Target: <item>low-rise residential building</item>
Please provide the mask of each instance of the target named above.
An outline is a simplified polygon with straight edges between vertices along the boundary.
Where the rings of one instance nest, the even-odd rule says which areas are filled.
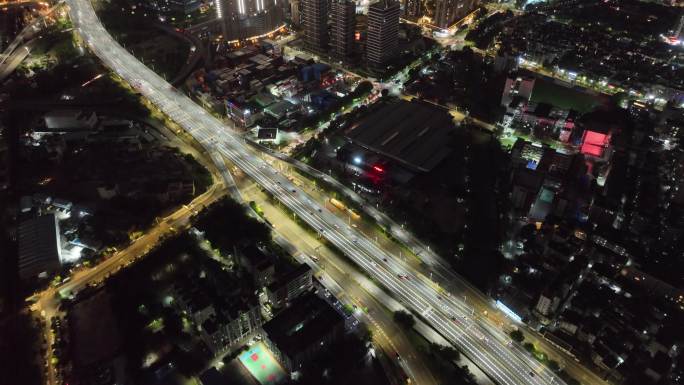
[[[264,287],[273,283],[275,276],[275,267],[273,258],[265,253],[256,246],[252,245],[245,248],[238,253],[238,260],[241,266],[245,268],[252,276],[255,284],[258,287]]]
[[[262,115],[261,111],[248,103],[242,103],[230,100],[226,100],[226,111],[229,117],[239,126],[245,128],[252,126]]]
[[[274,282],[267,286],[266,290],[269,301],[274,307],[282,307],[292,300],[305,292],[310,290],[313,286],[311,267],[305,264],[299,264],[298,266],[278,276]]]
[[[303,364],[316,356],[320,351],[325,349],[345,333],[345,318],[321,298],[311,293],[297,299],[291,306],[281,312],[263,326],[266,344],[273,353],[275,358],[279,361],[288,372],[294,372],[302,368]]]
[[[241,343],[259,331],[263,321],[258,300],[251,282],[231,273],[222,270],[217,261],[209,260],[202,267],[198,276],[181,281],[174,285],[170,293],[175,307],[189,316],[196,328],[198,336],[215,356],[225,352]]]

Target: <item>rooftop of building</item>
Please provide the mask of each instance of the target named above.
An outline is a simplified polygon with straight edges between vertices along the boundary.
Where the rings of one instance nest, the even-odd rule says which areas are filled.
[[[20,275],[30,274],[34,271],[38,273],[43,271],[37,271],[52,266],[58,266],[60,262],[60,243],[59,226],[56,218],[54,214],[48,214],[26,220],[21,222],[18,233],[19,251],[19,267]]]
[[[284,310],[267,323],[263,327],[269,338],[284,354],[291,357],[304,350],[312,344],[320,340],[337,325],[344,323],[344,317],[317,295],[312,293],[301,297],[290,307]]]
[[[289,268],[284,264],[279,264],[277,267],[278,276],[275,282],[274,282],[267,287],[272,292],[276,291],[286,285],[290,282],[297,277],[304,275],[311,271],[311,267],[306,264],[300,264],[293,268]]]
[[[244,258],[245,262],[249,264],[253,267],[261,270],[269,266],[275,264],[272,258],[261,250],[261,249],[254,245],[250,245],[242,250],[241,253]]]
[[[580,125],[586,130],[606,134],[625,128],[628,124],[628,116],[626,111],[614,110],[604,108],[600,108],[583,115],[579,120]]]
[[[265,112],[275,117],[279,118],[285,115],[286,113],[295,109],[295,105],[287,100],[281,100],[270,105],[264,109]]]
[[[558,151],[546,145],[531,142],[519,138],[515,143],[511,152],[514,163],[524,165],[527,169],[553,176],[561,177],[570,170],[577,164],[576,160],[577,154],[570,154]]]
[[[369,150],[390,158],[415,171],[427,172],[431,170],[447,157],[452,150],[449,146],[450,136],[453,131],[452,117],[443,109],[419,101],[396,101],[385,105],[363,120],[346,135],[348,140]]]
[[[391,0],[382,0],[371,4],[368,6],[369,10],[385,10],[394,6],[398,6],[398,2]]]
[[[209,306],[213,307],[217,314],[217,319],[221,321],[233,319],[243,312],[259,304],[254,294],[254,287],[249,279],[224,271],[219,263],[212,260],[203,262],[200,268],[188,275],[187,279],[177,280],[174,285],[174,290],[191,312],[198,312]]]
[[[95,128],[98,121],[97,116],[94,112],[89,114],[81,111],[59,110],[45,114],[44,119],[45,127],[37,130],[46,131],[68,131],[91,130]]]
[[[277,137],[278,129],[276,128],[260,128],[257,133],[257,138],[266,140],[267,139],[274,139]]]
[[[208,369],[199,376],[199,380],[200,384],[205,385],[221,385],[225,383],[225,379],[215,367],[211,367]]]

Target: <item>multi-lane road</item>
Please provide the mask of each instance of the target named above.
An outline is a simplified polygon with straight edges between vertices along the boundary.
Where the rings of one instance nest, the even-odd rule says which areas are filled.
[[[103,62],[180,125],[209,151],[221,153],[299,217],[334,245],[391,293],[393,297],[418,314],[437,331],[467,354],[476,364],[502,385],[520,385],[527,384],[542,385],[562,382],[554,373],[543,367],[515,344],[511,344],[507,335],[472,313],[474,309],[463,303],[458,294],[444,295],[437,285],[399,259],[387,253],[314,200],[256,155],[226,125],[209,114],[187,97],[174,89],[165,81],[131,55],[110,36],[99,21],[89,0],[67,0],[72,20],[86,43]]]
[[[238,171],[235,175],[235,180],[245,200],[256,202],[269,222],[277,224],[274,229],[276,234],[275,239],[298,260],[311,265],[323,285],[338,299],[343,303],[355,305],[365,311],[357,313],[357,317],[366,322],[373,333],[373,339],[377,348],[381,349],[389,360],[396,360],[395,354],[399,354],[402,359],[397,363],[403,366],[406,373],[410,375],[414,383],[422,385],[437,385],[438,383],[428,366],[424,357],[411,342],[400,327],[393,320],[391,314],[387,310],[387,299],[391,299],[381,290],[367,290],[369,280],[353,265],[325,245],[323,240],[302,228],[291,215],[281,209],[279,205],[268,198],[255,183]],[[392,384],[405,385],[405,381],[401,381],[395,367],[385,360],[382,360],[388,364],[386,369]]]
[[[46,26],[45,19],[64,4],[63,1],[60,1],[49,9],[41,13],[41,16],[37,18],[23,29],[5,49],[0,57],[0,66],[3,65],[13,52],[19,48],[22,44],[31,39],[42,30],[41,23]]]
[[[403,227],[374,205],[367,202],[353,190],[321,171],[286,155],[254,142],[249,143],[271,158],[276,159],[275,165],[279,165],[287,173],[288,167],[293,167],[301,171],[303,175],[307,175],[330,184],[361,209],[361,213],[371,218],[384,229],[388,229],[393,238],[399,242],[388,240],[379,242],[380,247],[390,254],[401,254],[401,245],[405,246],[419,258],[403,258],[414,270],[426,276],[431,276],[433,281],[450,293],[458,293],[464,303],[473,308],[473,312],[478,313],[482,322],[487,322],[498,328],[503,325],[505,330],[511,330],[511,326],[525,330],[525,325],[519,324],[511,325],[511,320],[498,308],[491,298],[485,295],[465,279],[454,272],[447,261],[442,258]],[[532,342],[552,359],[560,363],[567,373],[584,384],[607,384],[598,375],[577,361],[574,357],[558,348],[534,331],[528,330],[525,340]],[[362,223],[357,227],[371,238],[377,238],[379,232],[376,226],[364,226]],[[310,195],[323,204],[329,199],[327,195],[311,191]],[[316,187],[314,183],[305,178],[297,178],[296,185]],[[344,221],[349,217],[345,212],[338,211],[337,213]]]

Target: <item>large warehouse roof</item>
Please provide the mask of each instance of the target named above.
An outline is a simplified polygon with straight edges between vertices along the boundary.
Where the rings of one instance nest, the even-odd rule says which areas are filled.
[[[56,270],[60,265],[60,254],[61,250],[60,241],[59,228],[55,214],[48,214],[21,222],[18,233],[19,247],[19,273],[22,279],[30,278],[45,272],[50,272]]]
[[[454,127],[451,116],[443,109],[421,102],[398,101],[384,106],[359,123],[354,129],[347,133],[347,139],[353,143],[369,150],[393,159],[414,170],[425,172],[429,171],[439,164],[451,151],[449,144],[449,136]]]

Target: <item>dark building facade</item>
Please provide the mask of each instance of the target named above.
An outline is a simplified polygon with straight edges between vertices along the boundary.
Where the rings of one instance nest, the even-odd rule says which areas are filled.
[[[355,10],[356,6],[354,2],[349,0],[332,0],[331,8],[332,20],[331,46],[333,55],[341,59],[348,57],[352,54],[354,41],[355,15]]]
[[[264,334],[266,338],[264,340],[269,349],[288,372],[298,371],[306,361],[309,361],[343,335],[345,330],[345,318],[316,294],[311,293],[298,299],[293,305],[280,313],[270,321],[263,325]]]
[[[390,0],[382,0],[369,6],[368,15],[368,27],[366,47],[366,56],[369,67],[376,69],[382,69],[398,54],[398,34],[399,26],[400,6],[398,2]]]
[[[217,18],[220,24],[222,34],[225,40],[231,41],[249,38],[263,35],[278,29],[283,26],[284,14],[282,7],[278,5],[277,0],[218,0],[216,6]]]
[[[311,268],[305,264],[300,264],[299,266],[277,277],[276,281],[267,286],[266,290],[269,300],[274,307],[281,307],[298,296],[309,290],[313,287],[312,272]]]
[[[470,13],[479,5],[479,0],[436,0],[435,5],[435,17],[434,24],[441,28],[447,28],[457,21],[468,15]]]
[[[328,0],[301,0],[301,19],[304,29],[305,43],[307,48],[313,51],[319,52],[323,52],[327,50],[329,41],[327,28],[328,14]]]
[[[404,0],[403,5],[403,17],[412,20],[416,20],[422,17],[424,13],[424,7],[423,0]]]

